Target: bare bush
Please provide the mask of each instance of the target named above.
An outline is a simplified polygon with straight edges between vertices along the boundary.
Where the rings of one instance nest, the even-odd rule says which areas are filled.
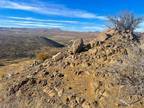
[[[112,27],[116,30],[120,32],[129,32],[133,33],[134,31],[143,20],[143,18],[141,17],[137,17],[132,13],[128,12],[124,12],[118,16],[116,16],[108,17],[108,21],[112,24]]]
[[[57,48],[47,47],[45,48],[44,48],[40,51],[39,51],[34,55],[36,55],[36,59],[43,61],[47,59],[52,58],[52,56],[58,53],[59,52],[65,50],[61,48]]]
[[[36,56],[37,59],[43,61],[47,59],[47,57],[48,59],[47,54],[40,52],[41,53],[37,53]]]

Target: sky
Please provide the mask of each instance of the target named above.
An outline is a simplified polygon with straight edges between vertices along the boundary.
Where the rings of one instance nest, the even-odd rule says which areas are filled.
[[[127,11],[133,12],[136,16],[144,16],[144,0],[0,0],[0,27],[4,27],[25,28],[59,28],[64,30],[75,31],[101,31],[107,28],[108,21],[107,18],[109,16],[114,16],[119,14],[120,12]],[[139,25],[138,31],[144,31],[144,22]]]

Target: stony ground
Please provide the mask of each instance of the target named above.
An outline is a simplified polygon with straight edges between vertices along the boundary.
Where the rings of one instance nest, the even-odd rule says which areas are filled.
[[[37,61],[26,68],[20,74],[16,74],[9,77],[5,76],[0,82],[0,107],[3,108],[144,108],[144,52],[141,47],[143,43],[138,42],[138,40],[133,39],[133,35],[129,33],[124,33],[120,34],[116,32],[108,32],[106,33],[102,33],[97,39],[85,44],[82,39],[75,41],[72,46],[65,51],[59,53],[54,56],[53,57],[42,62]]]

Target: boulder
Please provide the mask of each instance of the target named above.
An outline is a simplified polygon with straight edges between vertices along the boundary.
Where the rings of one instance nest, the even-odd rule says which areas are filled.
[[[78,39],[74,41],[72,46],[71,49],[70,49],[73,54],[79,53],[83,50],[84,46],[83,39]]]

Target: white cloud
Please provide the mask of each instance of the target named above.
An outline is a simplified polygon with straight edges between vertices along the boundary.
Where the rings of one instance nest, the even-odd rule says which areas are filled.
[[[47,22],[34,21],[30,20],[22,20],[12,19],[8,19],[4,18],[6,19],[0,19],[1,22],[0,23],[1,27],[11,27],[26,28],[58,28],[66,30],[81,31],[101,31],[105,29],[105,26],[101,25],[97,25],[93,23],[84,22],[80,22],[77,24],[73,24],[73,25],[66,23],[49,22],[45,23]],[[26,19],[34,19],[32,18],[26,17],[28,18]]]
[[[17,23],[16,25],[20,27],[27,27],[32,28],[30,27],[35,27],[48,28],[63,28],[63,26],[61,25],[47,24],[46,25],[42,24],[38,24],[24,23]]]
[[[36,4],[38,3],[33,4],[29,4],[18,2],[14,2],[7,0],[1,0],[0,3],[0,8],[16,9],[20,10],[24,10],[33,12],[47,15],[54,15],[59,16],[79,18],[98,19],[103,20],[107,20],[107,17],[103,16],[99,16],[93,13],[92,13],[85,11],[77,9],[70,9],[62,5],[52,4],[48,4],[46,5],[43,3]]]
[[[37,8],[27,5],[21,4],[14,2],[6,0],[1,0],[0,3],[0,7],[3,8],[17,9],[24,10],[33,10],[34,9],[35,10]]]
[[[46,22],[51,22],[64,23],[77,24],[79,23],[79,21],[69,20],[59,20],[47,19],[48,20],[44,19],[40,19],[29,17],[17,17],[11,16],[6,18],[17,20],[23,20],[30,21],[43,22],[48,23]]]
[[[39,22],[31,21],[17,20],[3,19],[2,18],[0,23],[2,28],[3,27],[15,27],[24,28],[22,27],[29,28],[35,28],[39,27],[44,28],[54,28],[52,27],[57,28],[62,28],[64,25],[61,23],[54,23],[50,22],[52,23],[48,22],[50,23]]]

